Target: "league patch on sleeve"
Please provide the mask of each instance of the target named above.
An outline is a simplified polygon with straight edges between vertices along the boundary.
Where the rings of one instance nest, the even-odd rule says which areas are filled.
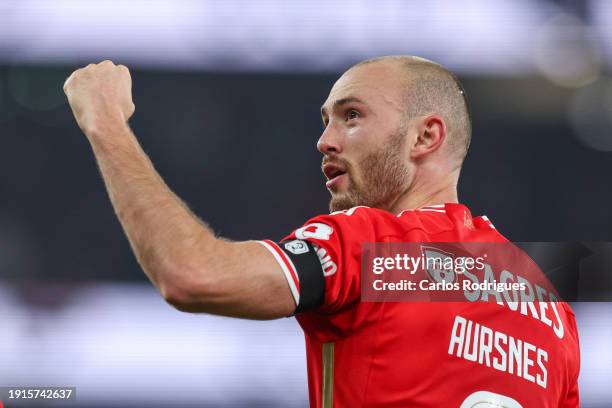
[[[303,254],[309,252],[309,248],[306,242],[302,240],[297,239],[295,240],[289,241],[284,243],[283,246],[285,250],[290,252],[295,255],[298,255]]]
[[[312,244],[307,241],[298,239],[282,242],[278,245],[286,254],[290,261],[293,265],[298,276],[300,292],[299,303],[296,309],[295,314],[316,308],[320,305],[323,300],[324,294],[324,269],[317,253]]]

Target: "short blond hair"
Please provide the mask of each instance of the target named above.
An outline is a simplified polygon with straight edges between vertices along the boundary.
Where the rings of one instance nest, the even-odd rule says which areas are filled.
[[[448,150],[455,154],[461,164],[466,156],[471,140],[471,120],[468,103],[465,91],[461,83],[455,75],[442,65],[420,57],[398,55],[400,56],[385,56],[368,59],[353,65],[350,69],[369,64],[381,62],[397,63],[405,74],[404,79],[406,83],[406,115],[408,119],[429,114],[438,114],[444,119],[449,135],[448,142]]]

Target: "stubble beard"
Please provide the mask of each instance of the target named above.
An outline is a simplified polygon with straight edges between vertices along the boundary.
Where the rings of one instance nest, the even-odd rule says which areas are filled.
[[[349,185],[347,191],[342,193],[333,193],[329,204],[330,212],[345,210],[357,206],[365,206],[389,210],[392,204],[408,187],[410,176],[409,169],[402,155],[402,149],[405,139],[405,134],[401,128],[397,132],[389,136],[383,147],[368,154],[358,165],[361,176],[359,183],[355,181],[353,176],[355,169],[350,163],[346,163]]]

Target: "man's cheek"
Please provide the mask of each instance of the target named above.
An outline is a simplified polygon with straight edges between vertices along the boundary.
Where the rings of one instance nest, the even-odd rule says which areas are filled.
[[[347,171],[346,176],[347,174],[347,180],[349,183],[349,185],[354,186],[359,185],[359,181],[360,179],[358,171],[356,171],[353,167],[351,170]]]

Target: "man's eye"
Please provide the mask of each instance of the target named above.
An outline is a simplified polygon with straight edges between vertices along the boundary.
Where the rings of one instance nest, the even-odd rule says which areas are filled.
[[[359,117],[359,112],[355,110],[351,109],[347,111],[347,120],[354,119],[358,117]]]

